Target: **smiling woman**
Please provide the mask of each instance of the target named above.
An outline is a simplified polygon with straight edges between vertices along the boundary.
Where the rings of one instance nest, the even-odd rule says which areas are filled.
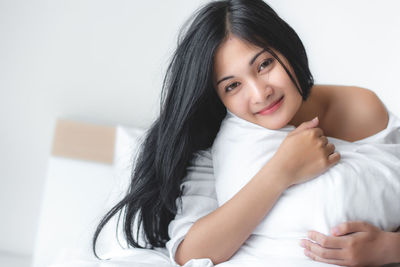
[[[400,233],[393,233],[400,224],[400,208],[388,205],[390,199],[378,199],[381,192],[389,192],[388,196],[398,196],[400,191],[399,165],[400,153],[399,120],[385,109],[377,97],[365,97],[368,90],[348,86],[346,94],[339,91],[345,87],[314,85],[304,46],[295,31],[269,6],[261,0],[222,0],[208,3],[194,15],[183,32],[166,74],[164,81],[160,115],[148,131],[135,167],[127,195],[105,215],[98,227],[93,240],[94,253],[98,235],[110,219],[119,213],[124,216],[123,227],[130,246],[152,248],[166,246],[172,263],[190,266],[196,264],[196,259],[205,259],[204,263],[210,265],[225,262],[226,266],[263,266],[267,264],[285,266],[323,266],[327,263],[341,265],[375,265],[398,261],[400,246]],[[363,172],[351,172],[352,185],[364,185],[363,193],[357,194],[354,186],[347,186],[340,155],[335,149],[338,144],[346,156],[356,154],[347,165],[349,170],[365,169],[368,155],[371,171],[362,184]],[[344,101],[352,94],[362,107],[368,106],[375,115],[373,122],[354,124],[366,114],[364,109],[350,109],[352,101]],[[351,209],[353,203],[362,203],[376,179],[375,175],[382,178],[366,210],[360,204]],[[338,224],[344,220],[369,220],[377,206],[384,213],[372,225],[361,223]],[[260,227],[273,224],[278,226],[279,231],[260,231]],[[342,206],[324,206],[339,197],[344,201]],[[330,179],[314,179],[324,173],[334,173]],[[348,140],[364,142],[365,147],[347,144]],[[317,230],[309,237],[318,243],[305,240],[308,230]],[[384,253],[372,254],[372,250],[383,247]],[[312,187],[322,184],[321,180],[328,180],[328,186]],[[332,167],[337,164],[342,167],[338,172]],[[260,135],[249,135],[254,128]],[[302,239],[305,251],[298,245]],[[138,222],[139,228],[133,229],[134,222]],[[221,179],[220,173],[229,175]],[[356,249],[353,243],[361,244]],[[301,202],[302,196],[308,200]],[[335,237],[327,236],[333,232]]]
[[[155,128],[144,150],[148,151],[133,179],[132,197],[121,210],[126,211],[126,227],[131,243],[138,241],[141,246],[147,244],[136,238],[136,224],[129,230],[129,223],[142,213],[143,223],[138,237],[148,237],[147,245],[160,246],[171,258],[182,263],[186,260],[201,257],[213,260],[225,260],[240,247],[240,242],[253,236],[254,229],[242,232],[230,228],[232,221],[242,226],[251,221],[251,216],[245,216],[233,204],[230,216],[220,207],[216,201],[213,156],[209,150],[227,113],[214,84],[226,76],[242,77],[243,73],[226,72],[219,77],[209,77],[216,72],[209,69],[215,62],[209,52],[221,48],[229,33],[226,29],[238,28],[251,22],[253,15],[238,14],[245,9],[234,1],[208,9],[212,27],[205,28],[210,20],[204,19],[190,27],[190,23],[199,17],[193,12],[212,0],[97,1],[31,0],[0,1],[0,119],[2,127],[0,134],[0,180],[0,214],[0,266],[27,266],[42,259],[49,263],[58,254],[50,252],[69,245],[65,239],[78,234],[68,222],[72,220],[67,211],[85,214],[85,206],[94,212],[91,202],[101,206],[100,201],[83,192],[85,182],[89,191],[104,188],[103,198],[110,190],[99,182],[103,174],[106,182],[106,171],[92,179],[81,171],[72,177],[69,172],[61,171],[71,186],[69,191],[62,183],[56,183],[63,195],[52,192],[56,202],[49,201],[56,211],[50,213],[60,224],[46,218],[41,222],[47,184],[50,153],[56,118],[62,118],[109,126],[120,124],[149,128],[154,121]],[[322,130],[320,140],[323,145],[332,137],[355,143],[366,138],[377,139],[388,147],[396,147],[398,131],[393,131],[391,137],[380,134],[390,132],[392,119],[388,110],[399,116],[400,38],[400,1],[330,0],[265,0],[299,35],[306,51],[310,69],[316,85],[311,86],[310,94],[300,107],[308,117],[300,117],[276,131],[298,127],[317,116],[320,122],[312,125]],[[273,67],[283,67],[268,49],[287,62],[286,68],[293,68],[292,77],[297,80],[308,67],[303,64],[296,70],[295,53],[285,53],[287,46],[298,43],[288,39],[278,44],[278,39],[294,36],[279,30],[257,40],[230,35],[259,49],[245,59],[246,68],[254,56],[262,51],[263,62],[257,62],[261,74]],[[303,146],[301,136],[292,136],[290,146],[283,144],[281,161],[270,162],[271,168],[261,176],[276,178],[289,171],[304,172],[309,170],[294,167],[298,161],[307,160],[307,150],[325,152],[335,151],[342,156],[337,165],[342,163],[344,154],[339,147],[318,150],[315,146]],[[269,122],[286,106],[287,98],[275,85],[271,89],[257,90],[267,98],[248,109],[252,116]],[[253,25],[244,30],[249,37],[266,32],[276,17],[272,11],[264,13],[261,8],[255,8],[256,19],[267,23]],[[342,229],[364,231],[368,240],[392,240],[385,235],[362,226],[348,224]],[[181,50],[168,73],[162,104],[158,103],[164,74],[178,44]],[[97,252],[103,255],[102,239],[112,227],[112,222],[107,224],[97,243]],[[263,190],[262,196],[274,196],[263,186],[256,186],[248,195],[256,196],[257,189]],[[228,92],[245,84],[233,81],[223,85]],[[222,222],[200,218],[213,213],[217,209]],[[178,43],[177,33],[184,20],[190,17],[191,21],[186,26]],[[274,112],[261,111],[283,96],[281,105],[273,108]],[[382,245],[374,252],[366,249],[368,255],[385,255],[386,247]],[[325,109],[315,112],[307,103],[324,103]],[[250,198],[236,198],[248,212],[255,210],[255,205],[243,205],[242,201]],[[92,266],[118,264],[114,260],[92,263]],[[300,211],[281,223],[292,222],[293,218],[306,217]],[[262,159],[262,144],[256,143],[260,148],[251,152]],[[76,225],[83,226],[86,217],[82,215],[75,220]],[[321,244],[330,243],[314,233],[313,238]],[[77,198],[71,199],[76,192],[82,195],[81,206]],[[136,267],[137,257],[125,265]],[[94,158],[102,156],[95,150],[102,146],[95,145]],[[308,247],[315,252],[325,251],[318,247]],[[385,186],[382,196],[391,196]],[[298,45],[293,51],[304,53]],[[242,165],[242,161],[237,161],[232,168]],[[67,208],[57,205],[64,200]],[[277,202],[289,191],[285,189]],[[360,187],[354,196],[362,195]],[[203,229],[196,238],[191,235]],[[149,264],[159,267],[155,262],[148,260]],[[258,42],[269,39],[268,45]],[[119,231],[125,225],[121,219]],[[348,235],[348,239],[363,235]],[[299,85],[300,92],[307,86]],[[282,172],[273,174],[278,167]],[[299,245],[294,249],[303,252]],[[48,234],[39,233],[44,228]],[[379,182],[388,181],[380,177]],[[268,187],[279,186],[279,182]],[[260,203],[271,203],[260,199]],[[369,242],[355,242],[363,245]],[[173,250],[181,243],[179,250]],[[313,167],[312,163],[303,166]],[[199,157],[199,161],[190,160]]]

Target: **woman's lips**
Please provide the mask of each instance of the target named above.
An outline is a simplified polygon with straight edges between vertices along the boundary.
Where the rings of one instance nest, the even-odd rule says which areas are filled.
[[[264,109],[263,109],[256,114],[264,115],[267,115],[272,113],[278,109],[282,103],[283,101],[283,95],[281,98],[271,105],[271,106]]]

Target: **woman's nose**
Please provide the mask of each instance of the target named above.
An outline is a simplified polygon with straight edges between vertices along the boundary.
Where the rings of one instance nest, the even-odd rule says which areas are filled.
[[[273,92],[271,87],[265,84],[261,83],[254,82],[250,87],[250,91],[251,99],[253,103],[262,103],[266,101]]]

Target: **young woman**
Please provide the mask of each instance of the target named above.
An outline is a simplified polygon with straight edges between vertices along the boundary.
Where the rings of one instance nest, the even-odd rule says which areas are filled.
[[[182,265],[191,259],[208,258],[215,264],[229,260],[249,237],[260,222],[268,213],[288,187],[311,180],[338,162],[340,158],[333,145],[328,142],[327,136],[353,141],[370,136],[386,128],[388,115],[383,105],[371,91],[352,87],[314,85],[305,50],[297,34],[266,4],[260,0],[213,1],[199,10],[182,36],[168,69],[164,83],[160,115],[148,131],[132,175],[132,181],[126,197],[107,213],[97,228],[93,241],[94,253],[97,238],[105,224],[118,213],[122,211],[124,231],[128,242],[133,247],[163,247],[167,244],[172,260]],[[228,109],[239,117],[269,129],[279,129],[289,124],[298,127],[286,137],[273,157],[237,194],[223,205],[218,208],[213,187],[211,154],[210,149]],[[362,222],[349,222],[337,226],[330,236],[310,231],[310,238],[317,243],[305,242],[306,254],[316,261],[349,266],[378,265],[399,261],[400,233],[384,232],[369,224]],[[265,54],[271,55],[276,66],[282,69],[275,75],[261,75],[272,62]],[[268,117],[269,107],[282,100],[279,117],[272,113]],[[244,96],[235,98],[228,98],[242,87]],[[332,250],[341,252],[339,258],[332,258]],[[133,225],[136,217],[141,227],[136,230]],[[141,246],[139,236],[142,230],[145,237]],[[366,116],[369,123],[359,125]],[[354,98],[359,105],[354,106]]]
[[[279,200],[252,232],[251,236],[241,247],[229,261],[236,261],[255,256],[268,262],[271,257],[298,258],[297,267],[303,255],[298,246],[299,241],[305,237],[309,228],[329,234],[330,228],[341,222],[352,220],[365,220],[386,231],[396,231],[400,225],[400,207],[392,203],[400,203],[400,120],[393,114],[388,115],[382,103],[372,94],[356,88],[343,88],[331,86],[314,86],[307,100],[303,101],[295,86],[286,73],[284,68],[271,53],[262,48],[228,35],[217,50],[215,57],[215,71],[216,89],[220,98],[229,111],[222,123],[211,149],[216,195],[220,207],[239,192],[270,159],[276,157],[275,153],[288,133],[301,122],[317,116],[329,125],[319,124],[323,132],[331,132],[330,137],[320,137],[320,146],[333,149],[327,153],[332,154],[335,148],[340,151],[341,157],[339,164],[327,170],[315,180],[289,188],[280,196]],[[339,245],[331,243],[331,249],[324,251],[325,257],[332,263],[343,263],[344,253],[338,251]],[[314,143],[304,143],[295,145],[303,151],[302,157],[307,157],[307,147],[311,147]],[[286,59],[278,52],[274,52],[283,63],[287,64]],[[307,240],[302,240],[313,249],[320,249]],[[350,120],[354,120],[341,130],[342,125]],[[375,252],[370,255],[388,255]],[[285,156],[289,155],[290,151],[285,151]]]

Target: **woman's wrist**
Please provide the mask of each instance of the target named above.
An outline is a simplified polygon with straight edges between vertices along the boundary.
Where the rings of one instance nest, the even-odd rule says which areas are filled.
[[[387,259],[387,263],[386,261],[385,264],[394,263],[400,263],[400,232],[385,232],[386,237],[385,238],[385,244],[384,244],[387,250],[387,255],[385,255],[385,259]]]
[[[262,169],[263,170],[260,171],[265,173],[265,175],[262,175],[267,179],[271,179],[275,180],[273,182],[277,189],[282,193],[290,186],[292,185],[291,182],[290,175],[286,170],[286,169],[281,167],[281,165],[277,164],[274,160],[270,160]]]

